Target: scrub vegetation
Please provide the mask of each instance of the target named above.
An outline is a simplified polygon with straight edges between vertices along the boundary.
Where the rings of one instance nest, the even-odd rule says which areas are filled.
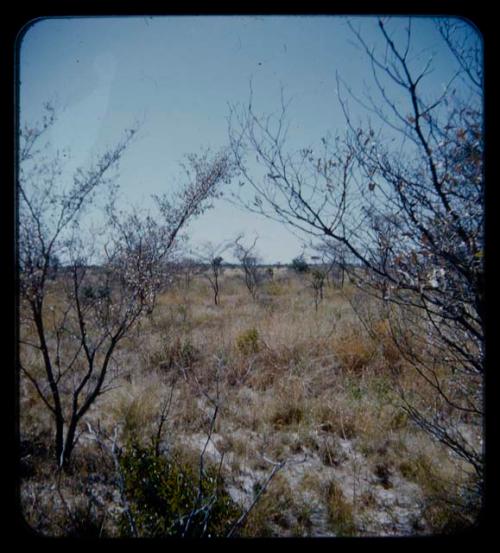
[[[412,22],[394,27],[389,17],[378,21],[379,49],[371,48],[351,21],[352,34],[371,62],[374,87],[364,102],[339,79],[337,92],[345,117],[345,134],[321,138],[321,146],[292,150],[287,141],[288,106],[271,116],[256,113],[252,100],[229,108],[229,145],[221,151],[188,156],[176,190],[152,198],[151,211],[120,205],[116,169],[140,130],[132,126],[115,145],[66,179],[62,157],[47,147],[46,137],[58,114],[47,104],[42,121],[23,124],[19,132],[18,210],[19,322],[18,331],[20,504],[25,522],[40,535],[81,537],[257,537],[430,535],[457,533],[479,524],[484,480],[483,406],[486,326],[481,51],[459,20],[443,19],[435,23],[458,69],[441,91],[429,91],[424,84],[434,61],[412,51]],[[203,213],[237,180],[233,202],[292,227],[316,255],[299,254],[286,265],[263,265],[258,236],[252,241],[241,233],[220,243],[208,242],[190,257],[184,241],[189,222]],[[364,124],[353,120],[349,107],[354,100],[371,112]],[[230,249],[237,264],[225,262]]]
[[[393,343],[383,307],[349,282],[342,288],[334,283],[325,286],[323,300],[317,307],[306,275],[287,267],[274,268],[274,279],[263,282],[261,292],[281,286],[268,302],[254,301],[246,287],[243,270],[227,267],[220,281],[221,301],[216,307],[208,281],[201,273],[189,283],[189,295],[181,272],[166,292],[160,293],[153,310],[123,342],[113,370],[113,385],[88,412],[67,471],[54,472],[53,422],[30,381],[21,379],[21,496],[24,515],[31,527],[47,535],[156,536],[225,536],[262,491],[245,520],[231,534],[235,536],[353,536],[434,534],[468,527],[475,522],[479,508],[473,468],[414,425],[404,408],[399,389],[424,401],[433,397],[433,390],[423,388],[412,367]],[[369,302],[379,312],[370,334],[350,304],[358,301]],[[55,280],[53,302],[62,306]],[[28,341],[35,329],[25,330],[24,338]],[[194,512],[189,528],[185,529],[187,519]],[[473,435],[477,428],[463,425]],[[42,363],[32,354],[31,363]]]

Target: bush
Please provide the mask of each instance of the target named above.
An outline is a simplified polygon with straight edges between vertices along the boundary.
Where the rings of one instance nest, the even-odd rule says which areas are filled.
[[[353,329],[352,333],[334,337],[334,343],[335,353],[342,367],[349,372],[358,375],[370,364],[375,357],[377,351],[375,343],[368,336],[364,336],[360,331]]]
[[[278,473],[271,482],[265,493],[262,494],[254,508],[250,513],[244,525],[241,530],[241,537],[250,538],[277,537],[282,536],[282,529],[289,529],[294,519],[290,517],[294,507],[294,495],[289,483],[283,475]],[[253,486],[253,491],[254,497],[258,494],[262,486],[261,482],[255,482]]]
[[[284,290],[283,286],[279,283],[275,281],[272,281],[267,284],[265,291],[268,295],[273,296],[279,296],[283,294]]]
[[[352,536],[355,532],[355,527],[353,517],[352,507],[346,500],[341,488],[335,481],[331,480],[326,487],[326,499],[329,521],[337,535],[344,536]]]
[[[236,341],[236,345],[240,353],[244,355],[248,355],[256,353],[260,350],[259,339],[259,334],[256,328],[251,328],[239,335]]]
[[[82,287],[82,295],[85,300],[100,299],[109,299],[111,294],[111,289],[107,286],[98,286],[94,287],[89,285]]]
[[[309,266],[305,260],[303,256],[295,257],[292,261],[292,268],[298,273],[305,273],[309,271]]]
[[[304,411],[301,405],[295,405],[291,403],[286,403],[288,404],[280,405],[272,416],[271,421],[275,427],[279,428],[281,427],[300,424],[304,417]]]
[[[105,538],[110,537],[104,526],[105,520],[105,513],[100,513],[94,501],[89,496],[83,503],[79,503],[73,507],[72,512],[68,513],[62,524],[64,528],[64,537],[71,538]]]
[[[319,447],[319,455],[322,461],[325,466],[337,467],[348,459],[348,456],[340,446],[339,441],[337,436],[327,436],[323,441]]]
[[[178,367],[189,368],[193,366],[200,358],[200,351],[192,344],[190,340],[181,340],[178,336],[172,343],[165,346],[163,351],[157,353],[151,356],[151,363],[154,365],[158,365],[160,369],[167,370]]]
[[[240,514],[240,511],[225,489],[223,481],[213,466],[204,471],[201,482],[202,499],[197,503],[200,480],[197,473],[190,464],[181,460],[177,456],[167,457],[156,455],[153,447],[145,448],[132,443],[127,448],[120,461],[125,491],[139,537],[153,537],[182,536],[191,513],[194,513],[185,537],[211,537],[224,536]],[[123,514],[120,523],[120,530],[126,537],[132,534],[127,516]]]

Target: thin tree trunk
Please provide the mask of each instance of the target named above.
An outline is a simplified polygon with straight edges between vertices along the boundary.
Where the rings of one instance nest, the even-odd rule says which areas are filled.
[[[62,455],[60,459],[59,466],[65,470],[67,470],[69,466],[72,452],[74,448],[75,444],[75,437],[78,421],[77,416],[73,415],[67,432],[63,450]]]
[[[55,439],[56,449],[56,463],[60,468],[62,464],[63,455],[64,451],[64,421],[60,413],[55,413],[56,429],[56,435]]]
[[[214,297],[215,305],[217,305],[219,304],[218,300],[219,294],[219,288],[218,283],[217,276],[215,277],[214,290]]]
[[[42,305],[36,305],[32,303],[31,307],[37,332],[44,363],[44,365],[52,396],[54,402],[53,411],[56,427],[55,445],[56,455],[56,461],[59,466],[64,447],[64,420],[62,406],[60,399],[59,390],[56,382],[54,378],[53,370],[47,343],[45,339],[45,332],[42,314]]]

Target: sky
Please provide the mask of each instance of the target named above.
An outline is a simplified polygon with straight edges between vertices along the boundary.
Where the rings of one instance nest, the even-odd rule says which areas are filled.
[[[182,178],[181,162],[186,154],[199,153],[209,147],[214,153],[228,144],[227,122],[229,106],[248,102],[251,81],[256,110],[267,114],[279,109],[281,88],[289,101],[291,118],[290,139],[292,146],[303,147],[316,144],[325,133],[342,131],[345,123],[336,92],[336,73],[357,92],[369,78],[372,69],[343,16],[164,16],[146,17],[47,18],[34,21],[21,39],[19,51],[19,98],[21,122],[38,120],[44,102],[54,102],[59,117],[49,136],[53,150],[69,148],[68,175],[77,167],[89,163],[93,156],[118,142],[125,130],[140,121],[139,133],[120,163],[119,183],[122,195],[130,202],[148,205],[150,196],[174,189]],[[250,242],[258,235],[257,250],[265,263],[288,263],[302,251],[302,240],[282,225],[246,211],[222,199],[216,201],[213,208],[189,225],[191,247],[198,250],[207,240],[216,244],[244,232]],[[452,60],[445,54],[432,20],[420,17],[414,24],[415,48],[427,58],[434,53],[436,70],[429,77],[429,87],[438,90],[445,82],[452,69]],[[355,17],[350,20],[360,28],[367,43],[376,46],[382,43],[374,18]],[[403,30],[408,21],[404,18],[391,22],[394,28]]]

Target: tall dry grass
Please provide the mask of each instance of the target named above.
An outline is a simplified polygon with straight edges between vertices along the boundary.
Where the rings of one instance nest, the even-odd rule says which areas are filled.
[[[373,302],[371,328],[366,329],[350,305],[356,290],[349,284],[342,290],[328,286],[316,311],[312,291],[303,277],[282,269],[263,285],[255,302],[247,292],[239,270],[225,271],[220,282],[220,305],[214,306],[211,291],[202,277],[195,278],[188,289],[181,281],[159,297],[154,311],[124,343],[115,358],[116,373],[112,388],[91,409],[87,421],[109,433],[116,427],[122,444],[133,440],[148,444],[157,433],[162,405],[170,398],[170,407],[162,432],[163,448],[183,448],[196,455],[203,447],[217,400],[220,409],[212,434],[209,456],[217,463],[224,454],[223,469],[234,496],[247,502],[270,470],[270,461],[287,463],[269,487],[242,530],[243,536],[290,535],[370,535],[430,533],[459,525],[458,513],[445,505],[446,489],[450,498],[468,476],[466,467],[412,426],[402,409],[397,387],[431,396],[432,391],[423,388],[395,345],[382,310]],[[65,509],[49,504],[50,472],[50,456],[42,455],[36,444],[50,446],[51,420],[29,383],[21,379],[21,437],[29,451],[23,460],[26,470],[22,491],[24,515],[33,526],[56,535]],[[85,434],[85,426],[76,452],[79,469],[64,483],[68,496],[81,497],[86,485],[106,489],[98,511],[118,508],[110,461]],[[23,345],[22,354],[32,366],[40,362]],[[105,524],[107,533],[117,532],[111,518]],[[400,525],[387,521],[400,518]]]

